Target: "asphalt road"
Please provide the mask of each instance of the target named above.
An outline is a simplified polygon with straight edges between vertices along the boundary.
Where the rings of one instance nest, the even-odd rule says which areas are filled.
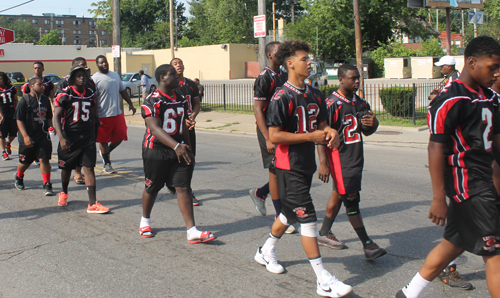
[[[198,132],[198,157],[192,187],[203,205],[195,208],[197,227],[215,232],[219,239],[210,244],[187,244],[184,224],[174,196],[162,191],[153,210],[152,225],[157,237],[142,239],[138,233],[143,185],[143,174],[140,148],[144,127],[132,126],[129,130],[129,141],[124,143],[112,154],[113,166],[120,172],[116,175],[101,174],[101,163],[96,170],[98,200],[113,211],[108,215],[89,215],[84,211],[88,201],[85,187],[71,183],[68,207],[57,207],[57,197],[43,197],[40,172],[33,165],[26,173],[25,182],[27,189],[21,192],[14,188],[14,174],[17,160],[0,162],[0,230],[3,236],[0,241],[0,297],[316,297],[315,276],[303,251],[298,234],[284,236],[278,246],[278,260],[286,269],[286,274],[274,275],[252,260],[256,250],[265,241],[274,217],[272,203],[268,201],[268,217],[258,216],[248,195],[248,189],[264,184],[267,174],[262,165],[255,136],[205,132]],[[354,287],[354,292],[346,297],[391,297],[414,276],[428,253],[440,240],[444,228],[434,226],[427,218],[431,189],[426,163],[426,145],[421,143],[407,144],[372,142],[368,139],[365,147],[366,163],[364,174],[361,209],[369,235],[380,245],[387,248],[388,254],[372,262],[365,262],[361,245],[342,210],[333,228],[339,239],[345,241],[349,248],[341,251],[320,247],[325,267],[340,279]],[[466,253],[458,259],[459,271],[473,282],[476,289],[470,291],[452,290],[437,280],[432,283],[420,297],[488,297],[482,258]],[[311,191],[320,220],[324,217],[326,204],[331,188],[315,178]],[[52,160],[54,191],[60,191],[60,173]]]

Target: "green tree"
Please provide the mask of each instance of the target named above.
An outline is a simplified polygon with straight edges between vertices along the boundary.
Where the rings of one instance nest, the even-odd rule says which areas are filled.
[[[29,22],[19,19],[15,21],[2,17],[0,17],[0,27],[10,29],[15,31],[15,41],[13,42],[20,43],[27,42],[31,43],[35,43],[38,39],[38,32],[36,28],[32,26]]]
[[[50,32],[42,36],[42,37],[37,44],[40,45],[60,45],[62,44],[61,39],[57,30],[51,30]]]

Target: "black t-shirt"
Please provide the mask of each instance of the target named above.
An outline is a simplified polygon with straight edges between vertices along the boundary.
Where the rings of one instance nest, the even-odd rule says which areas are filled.
[[[144,119],[148,117],[156,117],[160,119],[160,125],[166,133],[176,141],[180,143],[183,142],[183,134],[188,132],[183,132],[183,125],[187,112],[187,100],[174,90],[172,98],[158,89],[157,89],[147,96],[141,107],[141,112]],[[151,132],[150,128],[148,126],[146,129],[143,146],[150,149],[171,149],[159,141]]]
[[[29,94],[25,94],[19,101],[17,108],[16,107],[15,119],[24,122],[27,133],[33,141],[42,136],[46,136],[48,132],[49,127],[47,121],[52,118],[52,110],[49,98],[42,94],[38,101],[37,98],[33,97]]]
[[[175,90],[178,94],[182,95],[187,101],[188,105],[187,110],[187,116],[191,115],[193,111],[192,100],[193,99],[197,97],[199,98],[199,91],[197,86],[195,82],[185,77],[183,81],[179,81],[179,85]]]
[[[93,121],[91,114],[96,104],[93,91],[85,87],[83,92],[79,93],[74,86],[68,86],[61,91],[56,97],[54,103],[55,107],[60,107],[65,110],[64,117],[62,120],[62,128],[68,138],[71,139],[73,135],[85,136],[89,136],[93,135]]]
[[[50,92],[55,89],[55,87],[52,81],[45,77],[43,77],[42,82],[43,82],[44,92],[43,94],[48,97],[50,96]],[[30,89],[29,82],[33,77],[32,77],[20,88],[22,88],[22,92],[25,94],[29,94],[30,93]]]
[[[370,104],[355,94],[350,100],[337,91],[335,91],[327,97],[326,102],[328,113],[328,122],[329,126],[337,130],[340,138],[340,144],[337,150],[328,150],[329,154],[332,154],[332,162],[335,169],[341,170],[332,174],[340,194],[353,193],[361,190],[361,179],[364,162],[362,132],[361,117],[360,112],[370,111]],[[334,158],[338,156],[338,159]]]
[[[10,85],[9,85],[4,88],[4,89],[0,87],[0,106],[3,117],[7,119],[13,119],[15,113],[15,109],[13,99],[15,94],[16,95],[17,94],[17,90],[14,86]]]
[[[281,87],[286,82],[288,78],[288,74],[280,69],[279,73],[275,73],[274,71],[267,67],[266,66],[256,79],[254,85],[254,101],[265,101],[264,113],[265,113],[271,99],[275,92],[277,88]]]
[[[300,89],[286,82],[280,89],[279,87],[271,100],[266,115],[266,124],[269,126],[280,126],[285,131],[292,133],[310,133],[315,131],[320,123],[327,120],[327,114],[325,101],[320,91],[307,85],[305,89]],[[290,145],[286,144],[277,144],[275,152],[275,164],[276,168],[303,173],[307,175],[311,175],[316,171],[315,152],[315,144],[311,142]]]
[[[500,116],[498,98],[490,89],[479,87],[478,91],[472,89],[459,80],[455,80],[446,86],[436,98],[430,103],[427,116],[428,124],[431,133],[430,141],[441,143],[445,144],[445,188],[447,196],[458,202],[464,201],[470,197],[482,192],[489,190],[492,186],[493,135],[500,133]]]

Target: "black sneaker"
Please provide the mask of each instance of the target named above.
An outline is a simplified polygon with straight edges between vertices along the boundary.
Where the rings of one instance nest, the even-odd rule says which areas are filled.
[[[401,289],[396,293],[395,298],[407,298],[407,297],[403,292]]]
[[[442,272],[438,275],[438,278],[444,283],[450,286],[450,287],[454,287],[465,290],[469,290],[472,288],[472,284],[469,282],[456,271],[456,264],[452,264],[454,265],[449,266]]]
[[[53,196],[52,184],[50,182],[46,182],[43,186],[44,191],[44,195],[47,196]]]
[[[25,186],[24,185],[24,180],[23,176],[22,178],[17,177],[17,172],[15,175],[15,187],[19,190],[24,190]]]

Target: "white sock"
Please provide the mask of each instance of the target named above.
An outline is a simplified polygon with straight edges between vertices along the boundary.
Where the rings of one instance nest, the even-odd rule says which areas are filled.
[[[322,258],[320,257],[313,259],[309,259],[309,261],[316,275],[318,280],[322,283],[324,282],[322,279],[322,273],[325,269],[322,262]]]
[[[266,241],[262,247],[261,251],[264,253],[270,252],[277,244],[280,239],[272,234],[271,232],[269,235],[269,236]]]
[[[402,289],[403,293],[405,294],[407,298],[418,298],[421,293],[431,282],[432,281],[425,280],[418,272],[414,277],[409,284]]]
[[[142,228],[146,226],[151,226],[151,219],[149,218],[141,217],[140,226],[140,228]]]
[[[193,227],[187,230],[187,239],[190,240],[197,239],[201,238],[202,231],[200,231],[195,227],[197,226],[193,226]]]

